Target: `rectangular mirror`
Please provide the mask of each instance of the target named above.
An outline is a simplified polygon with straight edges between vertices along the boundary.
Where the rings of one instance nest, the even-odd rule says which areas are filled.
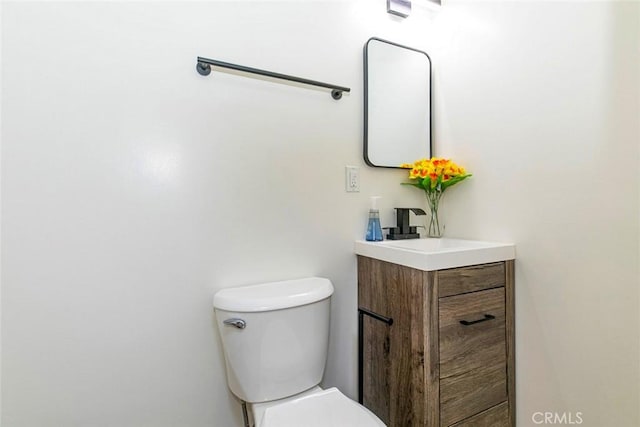
[[[364,49],[364,159],[369,166],[380,167],[398,167],[404,163],[411,163],[420,158],[431,158],[431,62],[429,56],[424,52],[374,37],[368,40]]]

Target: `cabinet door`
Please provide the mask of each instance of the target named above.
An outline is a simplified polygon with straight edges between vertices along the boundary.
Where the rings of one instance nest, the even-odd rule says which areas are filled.
[[[427,300],[431,301],[436,296],[424,292],[434,288],[424,284],[432,274],[398,265],[360,257],[358,261],[359,307],[393,319],[392,326],[367,316],[363,320],[363,336],[362,371],[363,403],[390,427],[419,427],[436,425],[434,412],[426,410],[425,399],[437,405],[438,394],[429,389],[438,378],[429,367],[437,364],[437,351],[432,355],[427,349],[438,348],[431,344],[432,335],[424,332],[425,320],[432,312],[425,313]],[[433,320],[437,323],[437,311]],[[430,379],[425,385],[425,378]]]

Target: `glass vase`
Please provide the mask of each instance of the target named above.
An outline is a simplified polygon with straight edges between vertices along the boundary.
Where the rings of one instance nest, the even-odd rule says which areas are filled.
[[[438,211],[440,200],[443,194],[443,191],[437,190],[433,190],[431,191],[425,191],[429,207],[430,216],[429,223],[427,229],[427,237],[434,238],[439,238],[443,236],[444,229],[444,225],[441,225],[438,215]]]

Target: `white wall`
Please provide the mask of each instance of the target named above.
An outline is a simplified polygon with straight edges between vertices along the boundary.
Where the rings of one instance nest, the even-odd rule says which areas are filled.
[[[1,301],[2,289],[2,275],[1,271],[2,263],[1,253],[0,256],[0,425],[2,418],[2,342],[2,305]],[[3,66],[2,57],[3,59],[2,50],[2,31],[0,31],[0,195],[1,197],[1,167],[2,161],[1,163],[2,131],[1,133],[2,125],[2,85],[2,72]],[[2,240],[1,235],[2,235],[1,231],[2,215],[1,205],[2,201],[0,197],[0,243]],[[2,21],[3,2],[0,1],[0,24]],[[1,251],[1,244],[0,246],[0,253]]]
[[[470,166],[475,176],[450,194],[445,209],[452,235],[513,241],[517,243],[517,365],[518,425],[534,425],[531,416],[537,411],[573,412],[582,412],[583,426],[639,426],[639,369],[639,233],[640,57],[640,2],[616,2],[450,3],[438,22],[450,37],[436,57],[438,65],[436,140],[444,152]]]
[[[628,3],[499,3],[449,1],[437,16],[419,7],[407,21],[386,15],[384,0],[343,2],[5,3],[2,18],[2,426],[240,426],[239,406],[226,389],[222,356],[211,310],[211,295],[222,287],[314,274],[327,276],[336,284],[329,363],[325,382],[356,396],[356,282],[352,241],[362,236],[369,194],[383,195],[383,223],[391,222],[391,206],[425,203],[414,189],[401,187],[403,172],[365,168],[361,159],[362,45],[373,34],[428,51],[434,61],[435,132],[436,152],[461,161],[475,176],[444,197],[448,235],[514,241],[517,245],[518,425],[530,425],[533,411],[583,411],[584,426],[638,426],[639,375],[638,208],[638,93],[638,4]],[[219,73],[203,78],[194,71],[194,58],[200,55],[351,86],[353,92],[336,103],[327,93]],[[362,165],[361,194],[344,193],[345,164]],[[604,161],[616,169],[614,186],[592,172]]]
[[[408,188],[401,187],[402,171],[365,170],[362,159],[362,46],[372,34],[420,46],[418,20],[402,22],[385,14],[385,1],[354,3],[320,2],[130,3],[5,3],[3,20],[3,129],[2,166],[3,236],[3,426],[154,426],[239,426],[240,407],[227,390],[221,350],[212,315],[211,297],[218,288],[311,275],[328,276],[336,285],[330,359],[326,382],[356,396],[356,288],[353,240],[364,235],[369,194],[382,194],[388,222],[391,207],[422,200]],[[325,91],[294,87],[217,72],[204,79],[194,71],[198,55],[350,86],[353,92],[337,102]],[[361,193],[348,195],[344,190],[344,165],[362,165]]]

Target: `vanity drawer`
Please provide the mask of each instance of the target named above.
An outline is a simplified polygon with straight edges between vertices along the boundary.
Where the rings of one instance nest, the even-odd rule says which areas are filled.
[[[441,426],[449,426],[473,416],[507,400],[506,338],[505,321],[505,287],[492,289],[439,298],[439,336],[440,406]]]
[[[439,370],[441,379],[461,374],[479,368],[500,363],[504,364],[506,360],[505,301],[505,288],[497,288],[488,290],[463,294],[439,299]]]
[[[463,374],[446,378],[440,380],[440,426],[445,427],[464,420],[507,400],[507,390],[506,363],[503,362],[467,372]]]
[[[438,292],[440,298],[465,293],[472,292],[504,286],[506,281],[505,270],[505,262],[481,265],[443,270],[438,272]]]
[[[452,427],[509,427],[509,423],[508,402],[504,402],[469,418],[452,425]]]

